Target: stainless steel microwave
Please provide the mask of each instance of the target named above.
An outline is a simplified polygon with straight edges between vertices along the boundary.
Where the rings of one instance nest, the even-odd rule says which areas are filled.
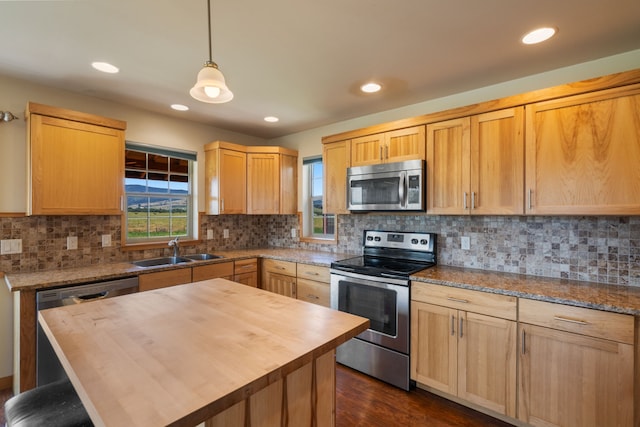
[[[425,211],[425,162],[421,159],[408,161],[347,168],[347,206],[350,211]]]

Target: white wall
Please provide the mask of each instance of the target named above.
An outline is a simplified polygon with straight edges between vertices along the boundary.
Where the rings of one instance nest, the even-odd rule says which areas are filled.
[[[621,54],[547,72],[466,92],[365,116],[350,120],[344,121],[271,140],[270,145],[281,145],[299,151],[299,174],[302,173],[302,159],[306,157],[320,155],[322,151],[321,142],[322,137],[393,121],[408,118],[487,101],[563,84],[570,83],[615,73],[640,68],[640,49]],[[302,194],[302,180],[299,180],[299,194]],[[302,211],[302,201],[300,197],[298,210]]]

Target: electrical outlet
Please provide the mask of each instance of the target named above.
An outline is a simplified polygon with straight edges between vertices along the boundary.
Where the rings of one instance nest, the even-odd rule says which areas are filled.
[[[213,231],[212,229],[208,229],[207,232],[207,239],[209,240],[213,239]]]
[[[74,250],[78,249],[78,237],[76,236],[68,236],[67,239],[67,250]]]
[[[228,239],[229,237],[229,229],[223,229],[223,237],[224,239]]]
[[[17,254],[22,252],[22,239],[7,239],[0,241],[0,254],[2,255],[13,254]]]
[[[101,237],[102,243],[102,247],[111,247],[112,243],[110,234],[103,234]]]
[[[461,249],[464,250],[470,250],[470,237],[466,236],[462,236],[461,239]]]
[[[297,236],[297,232],[296,228],[291,228],[291,237],[294,238]]]

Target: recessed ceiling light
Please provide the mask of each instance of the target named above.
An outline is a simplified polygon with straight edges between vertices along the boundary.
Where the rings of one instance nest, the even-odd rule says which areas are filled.
[[[111,64],[104,62],[94,62],[91,64],[93,68],[102,72],[109,73],[118,73],[119,69],[115,66]]]
[[[279,118],[278,118],[274,116],[266,116],[268,117],[264,117],[264,121],[271,123],[274,123],[279,121]]]
[[[188,111],[189,109],[189,107],[181,104],[173,104],[172,103],[171,108],[178,111]]]
[[[360,88],[363,92],[368,93],[373,93],[377,92],[381,90],[381,85],[377,83],[373,82],[363,84]]]
[[[521,39],[524,44],[536,44],[547,40],[553,36],[556,32],[556,28],[546,27],[542,27],[544,28],[539,28],[528,33]]]

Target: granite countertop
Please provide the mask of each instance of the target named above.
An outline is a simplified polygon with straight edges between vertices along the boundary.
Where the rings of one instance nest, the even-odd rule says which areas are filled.
[[[475,290],[524,298],[570,305],[626,314],[640,315],[640,287],[565,280],[532,276],[444,266],[436,266],[417,273],[410,277],[414,281]]]
[[[344,254],[304,250],[272,248],[214,251],[212,252],[223,257],[214,260],[198,261],[183,264],[146,267],[139,267],[129,262],[108,263],[79,267],[26,273],[6,274],[5,280],[10,290],[15,291],[32,290],[72,285],[97,281],[103,281],[136,276],[147,273],[182,268],[190,268],[197,265],[220,263],[256,257],[277,259],[300,263],[329,267],[332,261],[356,256],[352,254]]]

